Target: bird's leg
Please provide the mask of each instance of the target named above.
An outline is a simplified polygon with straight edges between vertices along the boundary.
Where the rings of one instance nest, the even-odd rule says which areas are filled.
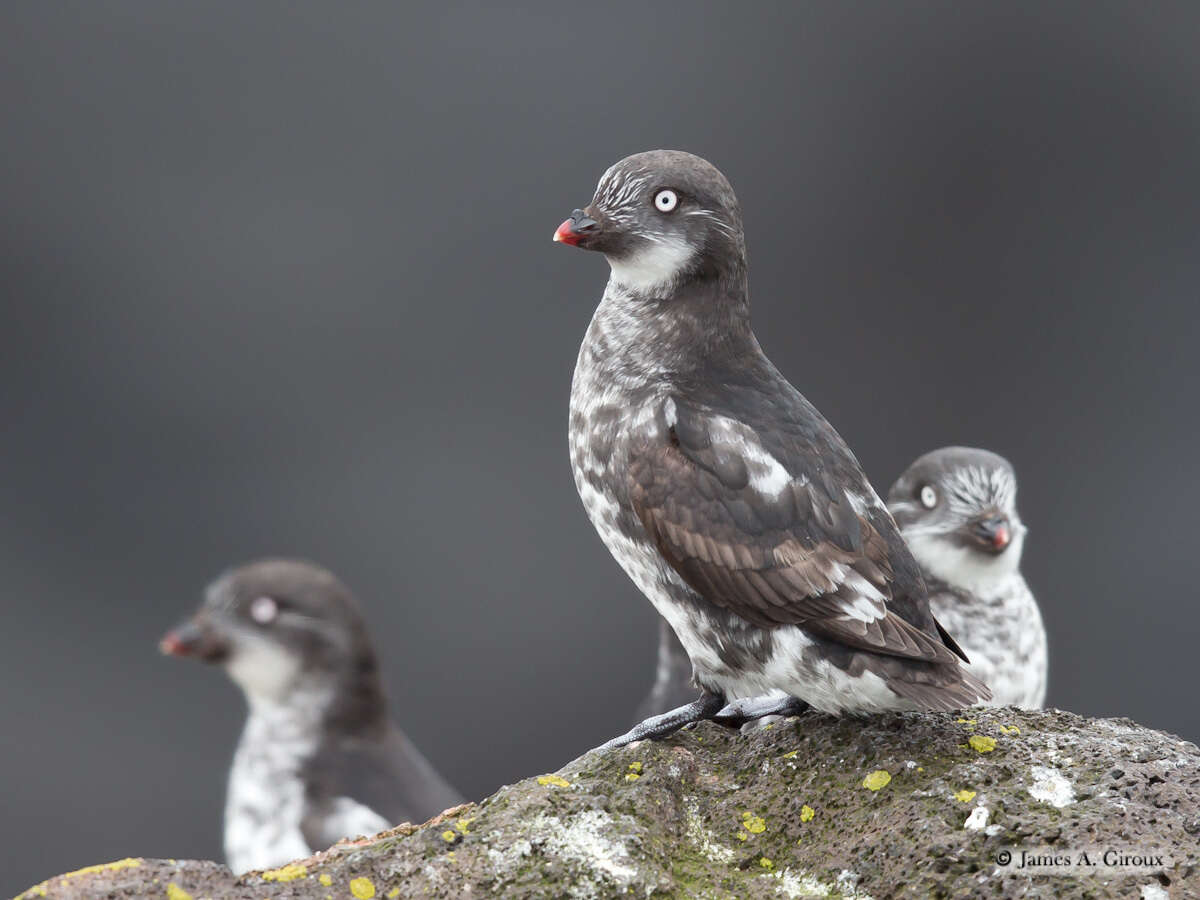
[[[605,750],[624,746],[635,741],[662,738],[689,724],[710,719],[725,707],[725,699],[723,695],[705,691],[697,700],[662,714],[648,718],[626,733],[607,742],[597,749]]]
[[[747,722],[769,716],[790,716],[797,715],[808,708],[808,704],[798,698],[786,695],[768,695],[758,697],[746,698],[734,701],[725,706],[710,717],[713,722],[730,727],[740,727]]]

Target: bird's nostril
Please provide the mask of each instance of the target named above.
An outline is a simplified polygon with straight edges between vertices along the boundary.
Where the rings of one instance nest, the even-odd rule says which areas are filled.
[[[578,232],[590,230],[595,228],[597,224],[596,220],[591,217],[582,209],[574,209],[571,215],[571,220],[573,229]]]

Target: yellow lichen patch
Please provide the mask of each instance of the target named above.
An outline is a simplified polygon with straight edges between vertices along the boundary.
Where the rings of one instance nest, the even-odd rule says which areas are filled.
[[[783,754],[782,757],[784,759],[793,759],[797,756],[798,752],[797,750],[793,750]]]
[[[800,818],[801,822],[809,822],[815,817],[815,810],[806,804],[804,804],[801,809]]]
[[[454,830],[448,829],[440,833],[443,840],[449,843],[452,843],[459,837]]]
[[[887,787],[892,778],[892,773],[885,769],[877,769],[863,779],[862,786],[869,791],[878,791],[879,789]]]
[[[977,719],[971,719],[959,718],[955,720],[957,723],[966,725],[973,726],[977,723]]]
[[[327,887],[332,885],[332,877],[326,873],[321,873],[318,878],[320,884]]]
[[[772,860],[766,857],[761,857],[759,861],[759,865],[763,868],[769,870],[774,869],[774,864]]]
[[[350,891],[357,900],[370,900],[375,897],[376,891],[373,882],[364,877],[358,877],[353,879],[349,883]]]
[[[997,744],[996,740],[992,737],[979,735],[972,735],[968,742],[971,748],[981,753],[991,752],[996,748]]]
[[[1010,726],[1002,724],[999,727],[1003,734],[1020,734],[1020,727],[1015,725]]]
[[[143,863],[141,858],[125,858],[113,862],[88,866],[59,876],[64,880],[90,874],[97,874],[107,872],[114,872],[138,867]]]
[[[637,780],[642,776],[635,772],[630,772],[625,774],[625,781],[632,782]]]
[[[544,786],[551,785],[559,787],[569,787],[570,783],[565,779],[557,775],[552,774],[540,776],[537,779],[538,784]]]
[[[922,766],[917,766],[916,771],[919,772],[924,772],[924,767]]]
[[[166,895],[169,900],[193,900],[192,895],[173,882],[169,882],[166,889]]]
[[[755,834],[759,834],[765,831],[766,827],[765,819],[746,811],[743,815],[743,826],[746,831]]]
[[[628,768],[630,772],[641,774],[643,771],[643,763],[640,761],[636,761],[629,764]]]
[[[462,834],[465,835],[470,834],[469,825],[475,820],[472,818],[459,818],[455,824],[455,828]]]
[[[400,889],[398,886],[393,888],[387,892],[386,897],[390,900],[395,900],[399,897],[400,893]]]
[[[308,875],[307,868],[303,865],[296,863],[292,863],[279,868],[263,872],[262,877],[264,881],[288,882],[304,878]]]
[[[968,803],[976,797],[976,792],[968,789],[961,789],[953,795],[956,800],[963,803]]]
[[[739,831],[736,835],[737,839],[744,842],[748,839],[749,835],[744,831]]]

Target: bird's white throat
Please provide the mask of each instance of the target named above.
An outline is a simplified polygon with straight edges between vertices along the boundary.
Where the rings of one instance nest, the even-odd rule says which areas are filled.
[[[944,537],[934,534],[903,535],[916,560],[926,572],[951,585],[984,596],[991,595],[1018,571],[1025,530],[1021,527],[1015,531],[1011,546],[999,556],[987,556],[969,547],[959,546]]]
[[[292,690],[300,676],[301,662],[297,655],[270,641],[257,640],[237,647],[225,664],[226,673],[243,691],[251,707],[260,706],[272,706],[281,704]]]
[[[693,247],[681,238],[670,236],[654,236],[635,253],[621,257],[608,257],[612,281],[628,289],[639,292],[646,292],[662,288],[674,281],[691,260],[695,252]]]

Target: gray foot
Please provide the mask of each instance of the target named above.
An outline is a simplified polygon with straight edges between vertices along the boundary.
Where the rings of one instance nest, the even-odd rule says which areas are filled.
[[[767,716],[776,716],[783,717],[797,715],[808,708],[808,704],[797,698],[789,696],[772,696],[766,696],[740,699],[729,703],[710,718],[719,724],[731,727],[740,728],[748,722],[760,719]]]
[[[648,718],[626,733],[607,742],[597,749],[605,750],[620,747],[636,741],[665,737],[687,725],[712,718],[723,710],[725,702],[724,696],[706,691],[695,701],[662,714]]]

